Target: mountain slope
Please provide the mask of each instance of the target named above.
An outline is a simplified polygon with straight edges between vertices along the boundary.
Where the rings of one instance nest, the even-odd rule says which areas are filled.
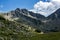
[[[27,25],[23,25],[22,23],[18,23],[13,21],[6,20],[3,16],[0,15],[0,40],[19,40],[22,39],[22,36],[24,37],[26,35],[26,36],[29,36],[30,33],[33,37],[32,32],[33,32],[33,28],[30,27],[30,26]],[[19,36],[19,35],[21,35]],[[21,37],[19,38],[19,37]]]
[[[5,14],[4,15],[5,19],[6,17],[9,21],[10,18],[10,21],[13,20],[17,22],[20,23],[31,26],[34,28],[38,29],[38,27],[40,31],[40,28],[39,28],[41,24],[44,24],[40,21],[43,20],[45,17],[39,14],[31,12],[25,9],[21,9],[17,8],[17,9],[12,11]],[[14,19],[18,18],[19,19],[15,20]],[[9,18],[7,18],[7,17],[8,17]]]
[[[60,9],[58,9],[58,10],[47,17],[46,20],[49,20],[45,23],[45,27],[48,29],[45,31],[51,32],[55,32],[60,31]]]
[[[60,19],[60,9],[57,10],[53,13],[46,18],[52,19],[56,19],[56,18]]]
[[[18,23],[22,23],[22,24],[31,26],[31,27],[43,32],[55,32],[60,31],[60,26],[59,28],[60,24],[59,26],[60,22],[59,19],[60,21],[60,9],[59,9],[55,12],[49,16],[48,17],[44,17],[43,15],[36,13],[32,13],[34,12],[29,11],[26,9],[21,9],[17,8],[17,9],[4,14],[4,17],[8,19],[11,21],[12,20]],[[7,17],[8,17],[9,18],[7,18]]]
[[[7,20],[4,17],[0,16],[0,40],[59,40],[60,39],[60,32],[48,33],[47,34],[38,34],[38,33],[32,33],[27,31],[27,30],[25,30],[26,28],[24,29],[24,27],[23,28],[21,28],[23,26],[19,24],[15,24],[15,22]],[[18,27],[18,26],[20,26]],[[16,26],[17,25],[17,26]],[[19,28],[20,27],[20,28]],[[18,29],[17,29],[18,28]]]

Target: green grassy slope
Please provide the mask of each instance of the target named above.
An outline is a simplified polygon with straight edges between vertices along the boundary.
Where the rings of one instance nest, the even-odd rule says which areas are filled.
[[[43,35],[39,34],[38,34],[30,39],[31,40],[60,40],[60,32],[56,32],[54,33],[42,34]]]

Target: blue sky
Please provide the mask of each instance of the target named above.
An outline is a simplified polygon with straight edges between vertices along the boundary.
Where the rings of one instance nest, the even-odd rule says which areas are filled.
[[[17,9],[15,8],[20,8],[21,9],[25,8],[36,13],[39,13],[45,16],[47,16],[51,14],[57,10],[59,7],[60,9],[60,0],[0,0],[0,12],[8,12],[9,11]],[[47,9],[48,7],[48,11]],[[55,7],[56,7],[56,8],[55,9]],[[38,9],[38,10],[37,11],[37,9]],[[43,10],[44,9],[46,10]],[[51,9],[51,10],[50,11],[50,9]],[[41,11],[40,12],[40,10],[41,10]],[[53,11],[52,12],[52,10],[53,10]]]
[[[35,4],[39,1],[41,0],[0,0],[0,11],[8,11],[13,10],[17,8],[22,8],[20,9],[24,8],[28,9],[28,10],[33,8],[34,4]]]

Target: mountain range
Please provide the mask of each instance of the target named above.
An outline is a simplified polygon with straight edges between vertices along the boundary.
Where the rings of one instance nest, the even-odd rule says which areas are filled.
[[[26,9],[20,9],[18,8],[16,9],[6,13],[0,14],[3,15],[5,19],[7,19],[11,21],[16,21],[14,22],[20,23],[31,26],[32,27],[35,29],[40,31],[41,32],[45,32],[43,33],[50,32],[55,32],[60,31],[60,9],[57,10],[53,13],[47,17],[44,16],[40,14],[32,12],[33,11],[29,11]]]

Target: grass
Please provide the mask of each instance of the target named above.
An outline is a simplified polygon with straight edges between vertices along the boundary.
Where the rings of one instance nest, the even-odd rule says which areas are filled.
[[[50,33],[44,34],[40,35],[42,34],[37,34],[36,36],[32,37],[32,40],[60,40],[60,32],[56,32],[54,33]]]
[[[7,28],[3,28],[6,30],[1,30],[0,28],[0,38],[1,40],[1,36],[4,40],[60,40],[60,32],[48,33],[44,34],[32,33],[31,34],[27,33],[26,34],[21,32],[16,32],[13,30],[9,30],[11,29],[7,30]]]

